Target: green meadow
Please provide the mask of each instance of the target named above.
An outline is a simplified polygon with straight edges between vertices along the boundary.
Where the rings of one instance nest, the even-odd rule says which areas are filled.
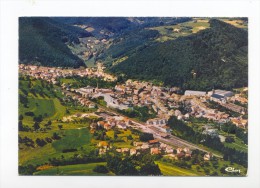
[[[108,174],[94,172],[93,169],[98,165],[104,165],[105,167],[106,163],[105,162],[101,162],[99,163],[79,164],[75,165],[70,165],[55,167],[49,169],[36,172],[34,175],[78,175],[87,175],[98,176],[111,175],[115,175],[111,172],[106,173]]]
[[[157,163],[161,171],[164,176],[199,176],[204,174],[197,172],[192,169],[191,170],[182,168],[172,165],[171,164],[159,161],[156,161],[156,165]]]
[[[65,130],[63,133],[65,136],[60,139],[52,143],[52,145],[55,150],[60,152],[65,149],[76,149],[81,147],[84,145],[89,144],[91,139],[91,135],[88,129],[86,128],[81,128],[83,129],[79,129]]]

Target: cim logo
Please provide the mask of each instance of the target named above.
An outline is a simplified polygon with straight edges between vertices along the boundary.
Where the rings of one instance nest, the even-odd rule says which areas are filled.
[[[236,169],[232,167],[228,167],[224,170],[227,172],[232,172],[230,173],[236,172],[240,173],[241,172],[240,169]]]

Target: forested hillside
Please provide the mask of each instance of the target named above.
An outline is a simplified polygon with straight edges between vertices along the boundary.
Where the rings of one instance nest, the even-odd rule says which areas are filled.
[[[173,41],[169,41],[148,47],[138,51],[127,59],[111,68],[112,72],[119,74],[123,73],[124,77],[148,80],[157,79],[163,81],[165,85],[180,86],[187,89],[208,90],[214,87],[217,88],[230,89],[236,87],[247,86],[248,73],[244,70],[248,70],[248,34],[246,30],[240,29],[218,20],[212,19],[210,22],[210,28],[201,31],[186,37],[180,37]]]
[[[19,20],[19,59],[20,63],[31,64],[36,64],[46,66],[57,66],[78,67],[84,65],[84,61],[72,54],[72,53],[65,43],[79,43],[78,37],[86,37],[92,35],[84,30],[77,27],[72,26],[61,23],[55,21],[50,18],[44,17],[21,17]]]

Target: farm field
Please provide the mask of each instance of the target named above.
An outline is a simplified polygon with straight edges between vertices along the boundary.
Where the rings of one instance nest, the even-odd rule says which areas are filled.
[[[52,143],[53,148],[57,151],[61,151],[60,152],[65,149],[76,149],[90,143],[91,135],[89,132],[90,131],[86,128],[81,128],[83,129],[77,129],[65,130],[63,133],[65,136],[58,140]]]
[[[171,165],[172,164],[162,162],[160,161],[156,161],[156,164],[158,164],[161,171],[164,176],[199,176],[203,174],[201,173],[195,172],[192,170],[190,170],[186,169]]]
[[[158,32],[160,33],[160,37],[155,40],[159,42],[164,42],[168,40],[174,40],[178,38],[179,37],[187,36],[198,32],[205,29],[209,28],[209,22],[208,24],[209,19],[192,19],[194,20],[190,21],[171,26],[162,26],[150,28],[148,29],[160,31]]]
[[[241,171],[240,174],[241,176],[246,175],[247,171],[243,166],[235,164],[230,164],[229,162],[221,160],[217,161],[219,162],[210,161],[206,162],[202,166],[197,164],[195,165],[191,165],[191,167],[190,169],[182,168],[168,162],[157,161],[154,163],[158,164],[159,167],[161,171],[164,176],[205,176],[206,170],[209,175],[210,175],[216,176],[217,174],[220,175],[222,174],[223,176],[223,171],[225,171],[225,168],[231,166],[235,168],[235,169],[239,169]],[[232,176],[232,174],[228,174],[231,176]]]
[[[115,175],[111,172],[107,173],[108,174],[94,172],[93,169],[98,165],[106,165],[106,163],[105,162],[102,162],[98,163],[93,163],[85,164],[71,165],[55,167],[45,170],[40,171],[35,173],[34,175],[71,175],[90,175],[94,176]]]
[[[234,137],[235,142],[231,143],[226,143],[224,144],[226,147],[233,148],[237,150],[244,151],[242,152],[247,152],[248,150],[248,146],[243,143],[242,140],[236,137]]]
[[[220,19],[220,20],[232,25],[239,28],[247,29],[248,28],[248,24],[244,21],[239,19],[232,19],[222,18],[224,19]]]
[[[73,129],[58,131],[58,135],[62,133],[65,136],[58,140],[57,140],[52,143],[44,145],[46,146],[41,147],[29,148],[27,147],[23,149],[20,149],[19,156],[19,164],[42,164],[48,162],[48,158],[59,157],[62,155],[65,157],[69,157],[73,156],[76,152],[81,152],[81,149],[83,149],[82,153],[83,151],[87,149],[92,149],[92,147],[90,143],[91,134],[89,133],[88,129],[84,128],[86,129]],[[34,140],[37,138],[43,139],[47,137],[51,137],[52,133],[56,131],[50,131],[52,132],[44,133],[20,133],[21,138],[22,137],[26,136]],[[76,151],[74,152],[63,153],[62,151],[66,149],[76,149]]]

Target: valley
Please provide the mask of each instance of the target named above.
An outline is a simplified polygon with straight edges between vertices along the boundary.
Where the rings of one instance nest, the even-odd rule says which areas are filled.
[[[171,176],[245,176],[247,172],[248,117],[247,20],[236,18],[120,18],[85,18],[81,17],[65,18],[58,17],[26,20],[25,17],[20,24],[22,37],[20,41],[23,45],[20,51],[19,68],[19,175],[93,175],[97,176],[112,175],[133,175],[144,176],[148,175]],[[231,166],[241,171],[231,174],[226,169]],[[52,41],[52,45],[37,47],[37,45]],[[47,27],[52,34],[48,36],[42,31]],[[31,32],[35,33],[31,39],[25,36]],[[39,55],[37,50],[47,52]],[[40,34],[42,40],[37,40]]]

